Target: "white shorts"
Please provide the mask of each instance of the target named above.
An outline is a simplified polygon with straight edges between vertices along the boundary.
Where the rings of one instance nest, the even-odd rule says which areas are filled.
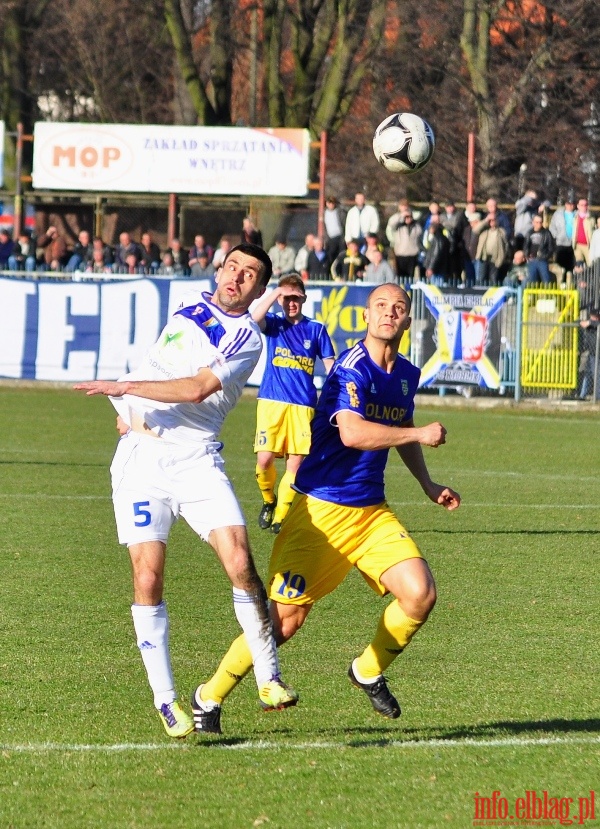
[[[245,526],[245,520],[231,484],[224,471],[224,461],[216,450],[207,452],[206,447],[184,447],[153,437],[130,431],[119,441],[111,466],[113,500],[119,543],[129,546],[138,543],[157,540],[166,543],[171,527],[180,515],[200,537],[207,541],[211,531],[224,526]]]

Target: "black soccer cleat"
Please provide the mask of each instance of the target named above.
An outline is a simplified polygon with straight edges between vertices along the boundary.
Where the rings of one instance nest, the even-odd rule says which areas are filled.
[[[274,534],[278,534],[281,530],[281,524],[282,523],[278,522],[276,523],[272,523],[271,528],[271,532]]]
[[[275,501],[271,503],[264,502],[261,510],[259,514],[258,522],[260,529],[267,529],[271,527],[277,502]]]
[[[399,717],[401,713],[400,705],[396,699],[390,692],[387,686],[386,679],[382,676],[373,683],[362,683],[355,677],[352,663],[348,671],[348,676],[353,685],[366,693],[375,711],[386,718],[395,719]]]
[[[192,695],[191,701],[192,715],[194,723],[194,731],[198,733],[222,734],[220,723],[221,706],[214,704],[206,706],[201,699],[200,693],[203,686],[201,684]]]

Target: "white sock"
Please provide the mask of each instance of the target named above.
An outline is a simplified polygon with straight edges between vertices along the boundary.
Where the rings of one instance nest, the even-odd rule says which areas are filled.
[[[366,678],[361,675],[358,670],[356,666],[357,659],[354,659],[352,665],[352,669],[355,676],[357,680],[363,684],[373,684],[378,681],[381,677],[370,678]]]
[[[169,651],[169,620],[165,601],[156,606],[133,604],[131,610],[138,645],[154,697],[154,705],[158,710],[163,704],[173,702],[176,698]]]
[[[256,681],[259,689],[273,678],[279,675],[279,665],[271,621],[268,611],[266,596],[263,588],[260,592],[251,592],[239,589],[233,588],[234,611],[237,619],[245,635],[253,660],[253,665]]]
[[[217,701],[211,699],[207,700],[203,700],[200,695],[199,691],[201,687],[197,688],[194,696],[196,704],[203,710],[207,712],[213,711],[216,708],[220,708],[220,703],[216,702]]]

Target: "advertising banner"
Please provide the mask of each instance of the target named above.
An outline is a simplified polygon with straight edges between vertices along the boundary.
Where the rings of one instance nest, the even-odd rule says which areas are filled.
[[[500,387],[500,356],[501,350],[500,311],[510,293],[506,288],[498,287],[461,290],[438,287],[420,282],[413,285],[413,291],[422,291],[426,311],[419,334],[421,345],[421,387],[438,386],[474,385],[494,389]]]
[[[308,192],[310,135],[307,129],[258,129],[239,127],[219,127],[60,123],[36,122],[34,131],[32,182],[35,188],[49,189],[121,192],[182,193],[284,196],[304,196]]]
[[[196,301],[202,291],[212,291],[210,280],[179,279],[171,280],[147,278],[109,282],[57,282],[50,280],[0,279],[0,377],[70,382],[97,379],[116,379],[139,364],[147,348],[156,341],[170,314],[183,303],[187,305]],[[331,284],[307,287],[306,315],[322,321],[327,327],[338,354],[364,336],[365,326],[362,314],[367,295],[373,286]],[[251,384],[259,384],[263,368],[262,361],[250,379]]]

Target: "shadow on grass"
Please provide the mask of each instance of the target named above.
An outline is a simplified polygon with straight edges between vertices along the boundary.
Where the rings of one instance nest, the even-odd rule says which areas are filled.
[[[257,738],[256,734],[245,736],[228,737],[213,735],[201,736],[195,747],[208,748],[234,748],[252,743],[258,748],[261,742],[270,743],[281,740],[281,747],[296,748],[298,743],[314,744],[330,742],[340,747],[355,748],[384,747],[404,742],[412,744],[464,740],[492,740],[521,736],[525,737],[591,734],[600,736],[600,719],[568,720],[562,718],[536,721],[504,721],[449,727],[402,728],[399,723],[372,727],[362,727],[319,729],[318,734],[301,734],[290,728],[279,729],[262,738]]]
[[[554,737],[561,735],[600,734],[600,719],[591,718],[580,720],[554,719],[534,721],[512,721],[508,720],[477,724],[448,727],[433,727],[401,729],[392,733],[389,728],[357,728],[344,731],[349,738],[347,745],[354,747],[364,747],[382,745],[404,741],[415,742],[440,741],[500,739],[518,736],[529,737],[539,736]],[[353,739],[353,733],[366,735],[367,739]],[[379,739],[375,737],[376,733],[383,735]]]

